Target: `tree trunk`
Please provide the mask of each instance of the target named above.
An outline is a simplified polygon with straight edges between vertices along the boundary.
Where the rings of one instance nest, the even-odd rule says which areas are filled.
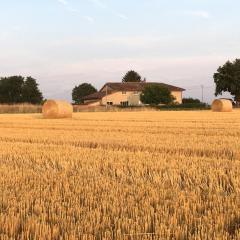
[[[240,107],[240,96],[235,96],[236,106],[236,107]]]

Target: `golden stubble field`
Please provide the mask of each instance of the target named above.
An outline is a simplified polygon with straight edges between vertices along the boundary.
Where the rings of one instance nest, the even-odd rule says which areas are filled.
[[[102,240],[115,239],[119,240],[166,239],[188,240],[213,239],[240,239],[240,110],[229,113],[213,113],[209,111],[200,112],[160,112],[82,113],[74,114],[73,119],[53,120],[43,120],[40,115],[0,115],[0,240],[17,239],[67,239]]]

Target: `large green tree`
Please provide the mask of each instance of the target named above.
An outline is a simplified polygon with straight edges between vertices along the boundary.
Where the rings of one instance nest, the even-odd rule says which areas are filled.
[[[15,103],[21,103],[22,101],[22,90],[24,83],[24,78],[21,76],[12,76],[10,77],[5,77],[0,79],[0,103],[8,103],[6,104]]]
[[[125,75],[122,80],[122,82],[141,82],[142,80],[141,76],[136,72],[132,70],[130,71],[128,71]]]
[[[82,98],[86,96],[94,93],[97,92],[96,88],[90,84],[88,83],[84,83],[78,86],[75,86],[73,90],[72,91],[72,99],[74,103],[75,104],[79,104],[83,103],[83,102]]]
[[[25,78],[21,76],[12,76],[8,77],[0,78],[0,103],[14,104],[15,103],[25,103],[23,102],[37,104],[41,103],[43,99],[42,94],[38,88],[38,83],[37,85],[36,80],[30,77]]]
[[[171,94],[170,90],[167,88],[163,86],[156,84],[152,85],[146,86],[142,93],[140,97],[142,103],[147,104],[154,105],[165,104],[169,104],[173,102],[174,101],[174,97]]]
[[[228,61],[222,66],[219,67],[214,75],[214,81],[216,85],[215,96],[220,95],[224,92],[228,92],[235,97],[235,99],[239,104],[240,102],[240,59],[236,59],[236,60],[232,62]]]
[[[31,77],[27,77],[25,81],[24,82],[22,89],[22,101],[25,102],[35,104],[39,104],[43,101],[43,97],[41,92],[38,87],[38,84],[35,79]]]

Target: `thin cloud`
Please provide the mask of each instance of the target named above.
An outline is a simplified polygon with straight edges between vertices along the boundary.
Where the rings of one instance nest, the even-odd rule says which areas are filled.
[[[83,20],[84,19],[89,22],[92,23],[96,22],[95,21],[95,19],[93,17],[89,16],[83,16]]]
[[[76,9],[72,7],[68,7],[67,10],[74,13],[78,13],[80,12]]]
[[[107,5],[105,4],[100,0],[88,0],[96,6],[102,8],[107,8]]]
[[[128,20],[129,19],[126,15],[119,13],[117,13],[116,16],[124,20]]]
[[[72,7],[68,1],[66,0],[57,0],[60,4],[64,5],[68,11],[73,12],[78,12],[78,10]]]
[[[96,7],[97,7],[108,10],[109,12],[113,14],[117,17],[123,20],[128,20],[128,17],[125,15],[121,13],[117,12],[112,9],[106,4],[101,0],[87,0],[90,2]]]
[[[57,0],[58,2],[66,6],[67,5],[69,4],[67,0]]]
[[[207,19],[211,18],[210,17],[210,16],[209,12],[200,10],[196,10],[198,11],[185,11],[184,13],[185,15],[189,15],[202,18]]]

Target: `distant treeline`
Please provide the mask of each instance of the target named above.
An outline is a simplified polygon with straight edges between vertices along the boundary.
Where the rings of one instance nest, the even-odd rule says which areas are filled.
[[[0,104],[13,104],[24,103],[39,104],[43,103],[43,96],[41,92],[38,87],[38,84],[34,78],[30,77],[25,78],[21,76],[12,76],[8,77],[0,78]],[[231,94],[234,98],[236,105],[240,106],[240,59],[236,59],[236,60],[232,62],[228,61],[222,66],[218,68],[216,73],[213,74],[214,82],[216,85],[215,96],[222,95],[222,93],[227,92]],[[143,94],[142,101],[147,104],[153,104],[157,105],[160,101],[155,101],[157,95],[157,98],[161,99],[160,103],[168,104],[172,101],[168,101],[167,99],[171,100],[168,95],[166,89],[161,89],[161,91],[155,87],[152,89],[148,89],[148,91]],[[83,97],[93,93],[97,92],[97,89],[92,85],[88,83],[83,83],[79,85],[74,87],[72,91],[72,98],[73,104],[80,104],[84,103]],[[122,79],[122,82],[147,82],[146,78],[142,78],[140,74],[132,70],[131,70],[126,73]],[[202,103],[197,99],[188,98],[183,100],[183,104],[191,104],[186,106],[191,106],[194,104],[198,105]],[[149,95],[147,100],[146,97],[147,95]]]
[[[37,80],[31,77],[27,77],[25,78],[21,76],[12,76],[8,77],[4,77],[0,78],[0,104],[20,104],[24,103],[33,104],[41,104],[44,102],[43,95],[38,86]],[[82,98],[87,95],[97,92],[97,89],[89,83],[83,83],[78,86],[75,86],[72,91],[72,99],[74,104],[82,104],[83,102]],[[183,99],[183,104],[200,104],[200,100],[196,99],[189,98],[187,99]],[[164,99],[162,99],[163,103],[167,104],[169,103],[163,101],[168,99],[168,94],[170,97],[170,91],[167,95],[162,93],[162,90],[156,94]],[[130,79],[124,81],[138,81],[130,77]],[[132,74],[131,70],[125,77]],[[157,105],[159,104],[154,104]]]

